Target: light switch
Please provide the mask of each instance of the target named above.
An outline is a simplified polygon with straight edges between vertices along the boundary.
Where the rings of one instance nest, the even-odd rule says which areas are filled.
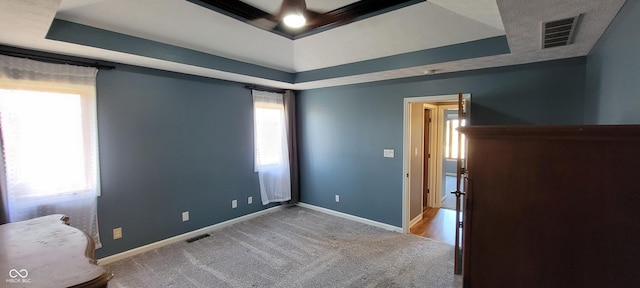
[[[387,158],[394,158],[394,150],[392,149],[384,149],[384,157]]]

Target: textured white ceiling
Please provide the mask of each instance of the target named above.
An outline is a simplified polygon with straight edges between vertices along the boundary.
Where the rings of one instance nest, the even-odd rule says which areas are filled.
[[[0,1],[0,43],[10,44],[16,42],[20,43],[33,41],[44,38],[55,15],[57,7],[59,6],[60,0],[48,0],[44,1],[34,0],[25,0],[23,1]]]
[[[503,19],[507,24],[505,28],[512,53],[518,53],[541,50],[542,23],[546,22],[574,17],[580,14],[584,14],[578,25],[573,45],[568,48],[582,55],[588,53],[592,46],[598,39],[624,3],[624,0],[546,0],[526,1],[522,0],[512,1],[501,0],[497,2]]]
[[[468,33],[466,25],[458,27],[458,22],[445,27],[444,22],[429,25],[440,29],[428,29],[421,24],[418,34],[401,35],[406,31],[413,31],[411,25],[420,21],[426,15],[422,8],[436,4],[425,2],[344,26],[330,31],[294,41],[263,31],[220,14],[200,7],[187,1],[163,0],[1,0],[0,8],[0,44],[68,55],[111,61],[233,81],[293,89],[308,89],[423,75],[426,70],[437,69],[439,73],[453,72],[528,63],[587,55],[626,0],[498,0],[497,3],[511,50],[510,54],[428,65],[294,84],[268,80],[139,56],[44,39],[54,17],[58,17],[76,22],[201,51],[246,62],[292,71],[306,67],[324,67],[334,65],[331,57],[342,58],[338,63],[365,58],[360,53],[374,57],[391,53],[393,47],[399,51],[419,49],[417,44],[427,38],[438,40],[438,31],[455,43],[459,33]],[[540,26],[542,22],[575,15],[583,13],[574,45],[540,50]],[[357,36],[378,31],[379,36],[370,36],[386,40],[388,46],[376,47],[375,40]],[[467,16],[472,23],[485,29],[500,30],[484,20]],[[464,11],[455,11],[451,17],[466,15]],[[332,50],[334,46],[341,46],[352,51]],[[369,27],[354,29],[348,27],[356,24]],[[394,15],[402,19],[379,20]],[[397,31],[393,26],[401,27],[403,22],[405,30]],[[316,49],[316,53],[304,52],[308,49]],[[348,43],[349,37],[360,40]],[[306,59],[296,63],[297,57]],[[476,2],[469,0],[459,0],[459,2]],[[328,37],[332,32],[336,37]],[[350,29],[352,34],[344,33]]]

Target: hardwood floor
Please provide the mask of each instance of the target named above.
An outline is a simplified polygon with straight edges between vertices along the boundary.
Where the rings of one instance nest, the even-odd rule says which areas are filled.
[[[422,236],[443,242],[453,245],[455,244],[455,211],[449,209],[427,208],[423,213],[423,219],[410,228],[410,233],[416,235]]]

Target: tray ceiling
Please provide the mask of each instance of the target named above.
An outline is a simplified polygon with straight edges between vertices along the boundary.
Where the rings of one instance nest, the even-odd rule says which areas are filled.
[[[539,1],[491,0],[431,0],[418,3],[296,40],[292,40],[260,29],[228,16],[184,0],[0,0],[0,44],[73,56],[85,57],[242,82],[296,89],[307,89],[423,75],[426,70],[436,70],[442,73],[511,65],[582,56],[587,54],[624,3],[624,0],[543,0]],[[66,40],[45,38],[55,18],[174,47],[181,49],[233,60],[293,74],[308,73],[325,69],[364,67],[371,62],[393,64],[394,57],[431,51],[438,51],[466,43],[503,36],[508,40],[510,53],[469,59],[443,58],[435,62],[398,67],[391,65],[386,69],[377,67],[369,72],[360,69],[357,75],[328,76],[304,82],[271,80],[217,68],[200,66],[196,64],[164,59],[142,53],[132,54],[123,49],[107,49]],[[583,14],[573,45],[542,50],[540,48],[540,23],[573,16]],[[320,11],[327,11],[356,2],[345,0],[307,0],[308,8]],[[270,12],[279,9],[280,0],[242,0]],[[180,59],[180,52],[175,52],[170,59]],[[120,43],[107,43],[112,46]],[[151,46],[146,50],[154,51]]]

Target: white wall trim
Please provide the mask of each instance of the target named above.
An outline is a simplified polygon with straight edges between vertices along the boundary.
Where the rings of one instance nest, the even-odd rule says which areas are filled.
[[[158,248],[210,232],[238,223],[272,212],[282,209],[289,205],[282,205],[263,210],[250,214],[242,216],[209,226],[192,231],[142,246],[109,256],[97,260],[98,265],[107,265],[114,262],[139,254]],[[402,233],[403,229],[399,227],[352,215],[317,206],[305,203],[297,203],[298,206],[332,215],[381,228],[387,230]],[[418,218],[422,219],[422,213],[413,220]]]
[[[253,213],[242,216],[219,223],[202,228],[169,238],[152,243],[132,249],[116,254],[102,258],[97,260],[98,265],[106,265],[132,256],[158,248],[194,237],[238,223],[269,213],[274,212],[290,205],[280,205]]]
[[[368,219],[352,215],[321,207],[305,203],[300,202],[300,203],[295,204],[301,207],[321,212],[331,215],[347,219],[366,224],[388,230],[401,233],[403,232],[402,228]]]
[[[423,219],[423,213],[421,213],[413,219],[411,220],[409,225],[410,227],[414,225]]]

